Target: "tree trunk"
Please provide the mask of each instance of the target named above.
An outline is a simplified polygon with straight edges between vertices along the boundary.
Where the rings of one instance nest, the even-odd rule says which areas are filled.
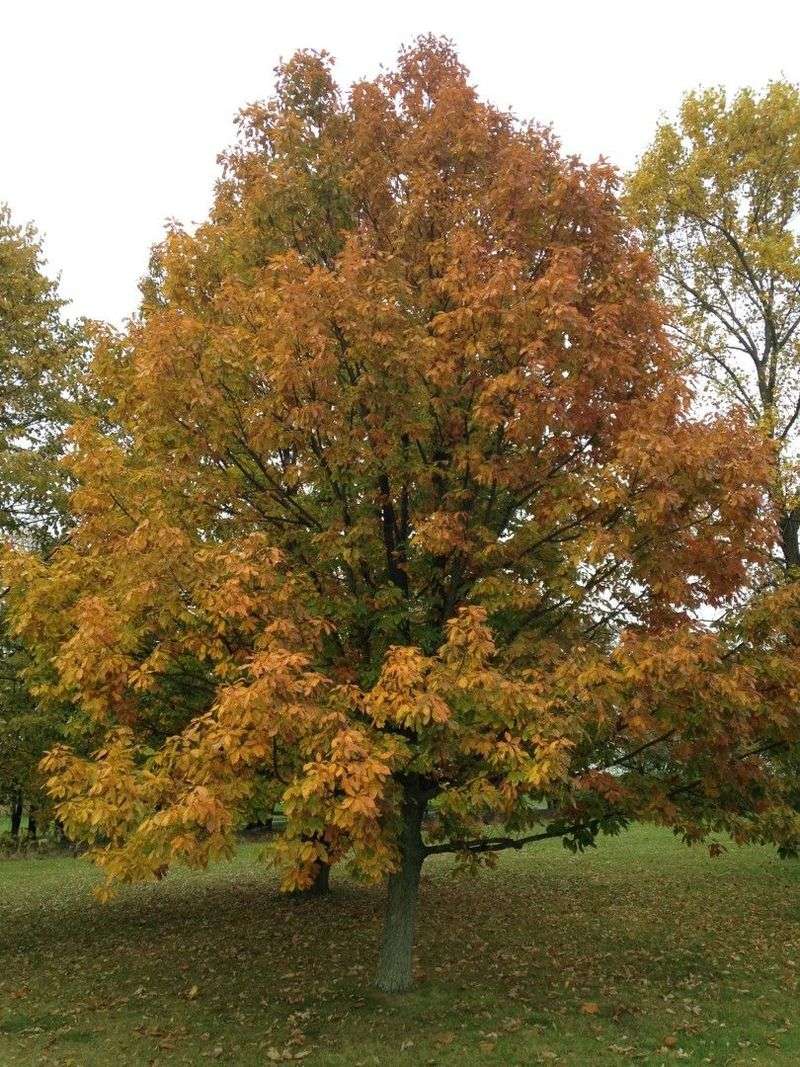
[[[323,896],[328,894],[330,889],[330,864],[321,860],[317,860],[314,879],[309,888],[294,890],[290,893],[290,897],[300,900],[313,896]],[[314,840],[314,837],[308,837],[307,840]]]
[[[800,512],[796,509],[789,512],[785,512],[779,516],[779,527],[782,553],[787,571],[800,566]]]
[[[411,988],[413,980],[413,956],[415,925],[421,869],[425,854],[421,831],[426,802],[408,791],[404,803],[401,845],[401,861],[399,869],[389,877],[387,905],[384,929],[376,982],[377,989],[387,993],[401,993]]]
[[[11,807],[11,833],[14,838],[18,838],[22,821],[23,807],[23,800],[21,792],[16,792],[12,798]]]
[[[37,821],[35,809],[31,806],[28,814],[27,835],[28,839],[33,841],[37,840]]]
[[[319,860],[314,881],[307,891],[309,895],[318,896],[322,896],[328,894],[330,889],[330,864]]]

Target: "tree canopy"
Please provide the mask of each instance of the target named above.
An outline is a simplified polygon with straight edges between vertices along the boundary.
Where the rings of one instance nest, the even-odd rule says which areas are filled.
[[[57,530],[64,510],[64,478],[55,462],[62,451],[63,429],[72,416],[69,403],[83,351],[79,329],[64,322],[61,314],[64,304],[53,281],[44,272],[40,241],[33,227],[14,225],[8,206],[0,204],[0,530],[39,543],[42,537],[52,537]]]

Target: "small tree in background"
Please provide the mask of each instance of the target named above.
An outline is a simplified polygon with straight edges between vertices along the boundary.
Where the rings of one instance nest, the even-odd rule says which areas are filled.
[[[576,849],[636,818],[650,818],[698,840],[713,827],[791,844],[798,828],[762,748],[770,729],[794,730],[786,684],[767,695],[743,637],[721,638],[694,621],[697,609],[735,596],[769,540],[769,521],[759,514],[770,463],[759,438],[738,414],[693,420],[680,358],[665,337],[653,270],[620,216],[612,171],[561,157],[552,135],[479,101],[448,42],[427,38],[401,53],[396,69],[340,95],[326,56],[301,52],[279,70],[276,98],[246,110],[208,221],[193,234],[173,229],[154,258],[140,314],[125,337],[97,350],[93,382],[110,404],[104,424],[87,420],[74,428],[75,530],[49,560],[17,556],[8,564],[17,631],[35,651],[40,698],[69,701],[109,736],[90,761],[59,747],[46,759],[51,791],[69,833],[91,841],[108,882],[162,877],[173,861],[199,865],[228,852],[253,791],[273,788],[289,819],[273,850],[287,890],[310,885],[321,863],[348,863],[360,877],[390,880],[378,986],[390,992],[409,988],[420,867],[428,854],[451,852],[465,865],[491,861],[499,850],[558,835]],[[163,729],[192,693],[194,718],[153,750],[153,722]],[[538,809],[549,798],[560,814],[543,828]],[[500,825],[487,837],[485,814]]]
[[[677,121],[663,123],[628,184],[627,206],[655,254],[665,294],[678,313],[673,327],[692,370],[706,384],[708,400],[739,408],[772,441],[778,462],[770,490],[775,505],[782,562],[787,569],[800,567],[800,504],[797,460],[800,431],[800,89],[785,82],[773,82],[760,95],[747,88],[730,99],[721,88],[686,94]]]
[[[85,361],[86,337],[82,326],[66,324],[62,318],[63,305],[54,282],[45,275],[40,242],[34,228],[14,225],[8,208],[0,204],[0,537],[41,554],[50,551],[66,529],[68,477],[58,462],[65,448],[64,428],[75,416],[80,374]],[[65,717],[63,706],[41,709],[29,693],[24,674],[29,659],[24,648],[7,630],[5,595],[0,600],[0,798],[10,806],[12,834],[18,836],[24,804],[28,805],[28,831],[35,837],[37,815],[46,801],[38,766],[43,753],[61,738]]]

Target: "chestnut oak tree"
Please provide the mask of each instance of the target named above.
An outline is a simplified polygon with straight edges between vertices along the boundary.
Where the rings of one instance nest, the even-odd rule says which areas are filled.
[[[45,760],[51,791],[68,832],[91,842],[108,882],[162,877],[174,862],[202,865],[230,851],[243,812],[257,790],[281,800],[288,824],[272,848],[287,890],[310,885],[321,863],[346,863],[361,877],[389,882],[378,986],[389,993],[409,988],[420,870],[427,855],[448,852],[465,865],[489,862],[503,849],[558,835],[576,849],[638,817],[652,819],[696,839],[715,829],[792,845],[797,818],[771,772],[765,746],[791,733],[790,668],[770,693],[753,660],[757,631],[725,639],[698,620],[698,610],[735,598],[771,536],[762,505],[770,455],[741,414],[694,419],[680,358],[666,338],[653,267],[619,213],[614,172],[562,156],[552,134],[479,101],[449,42],[425,37],[401,53],[394,69],[340,93],[327,55],[300,52],[279,70],[275,97],[245,110],[208,221],[191,234],[174,227],[154,255],[140,313],[124,336],[98,346],[92,375],[108,411],[73,428],[74,532],[49,561],[18,555],[8,565],[17,631],[35,651],[39,699],[68,700],[109,734],[91,760],[59,747]],[[151,745],[153,721],[177,726],[164,743]],[[558,814],[542,823],[545,800]]]

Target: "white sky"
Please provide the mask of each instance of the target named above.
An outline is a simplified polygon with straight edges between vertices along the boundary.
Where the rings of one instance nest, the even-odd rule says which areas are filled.
[[[72,300],[72,312],[119,322],[137,306],[137,282],[168,217],[190,224],[204,218],[210,204],[218,151],[233,140],[233,117],[242,104],[270,95],[275,63],[299,47],[325,48],[335,55],[341,83],[376,74],[380,64],[391,63],[400,44],[425,31],[444,33],[453,38],[482,95],[522,116],[553,123],[566,149],[592,159],[602,154],[624,169],[648,144],[659,114],[674,111],[684,91],[704,84],[759,85],[779,76],[800,82],[800,2],[796,0],[572,0],[563,3],[501,0],[358,2],[354,0],[280,0],[0,0],[0,201],[8,201],[17,221],[33,220],[43,233],[51,271],[61,272],[63,294]]]

